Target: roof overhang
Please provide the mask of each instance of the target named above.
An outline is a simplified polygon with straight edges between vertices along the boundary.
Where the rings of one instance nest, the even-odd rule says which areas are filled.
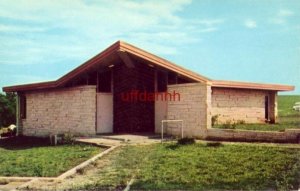
[[[11,86],[3,87],[3,91],[8,92],[28,91],[33,90],[48,89],[57,87],[56,82],[57,81],[46,81],[48,82],[43,82],[27,84]]]
[[[290,91],[294,90],[294,88],[296,87],[287,85],[271,84],[257,83],[245,82],[229,81],[217,80],[213,80],[212,83],[212,87],[229,88],[248,89],[266,90],[275,91]]]
[[[186,69],[175,64],[162,58],[152,54],[134,46],[122,41],[118,41],[100,53],[65,75],[58,79],[54,81],[27,84],[3,87],[3,91],[8,92],[17,92],[37,90],[46,89],[58,88],[62,87],[67,83],[78,76],[92,68],[102,64],[111,56],[115,55],[113,54],[127,53],[135,56],[145,60],[156,66],[169,70],[193,80],[210,85],[213,87],[234,88],[249,89],[269,90],[280,91],[289,91],[294,90],[294,86],[255,83],[227,81],[213,80]]]
[[[8,92],[29,91],[34,90],[45,89],[58,88],[62,86],[79,75],[93,67],[97,64],[111,55],[115,53],[126,52],[146,60],[158,66],[165,68],[183,76],[185,76],[198,82],[207,83],[211,80],[210,79],[181,67],[164,59],[143,50],[127,43],[120,41],[118,41],[100,53],[84,63],[70,72],[55,81],[44,82],[40,83],[35,83],[20,85],[3,87],[3,91]]]

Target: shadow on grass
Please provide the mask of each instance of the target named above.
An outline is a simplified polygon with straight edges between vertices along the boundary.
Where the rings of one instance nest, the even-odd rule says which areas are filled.
[[[217,178],[211,177],[206,177],[204,178],[199,178],[203,180],[197,181],[192,181],[188,183],[183,182],[179,181],[175,181],[154,180],[156,181],[150,180],[136,180],[132,186],[133,190],[155,190],[158,188],[162,190],[219,190],[268,190],[266,189],[272,190],[277,187],[277,185],[268,183],[261,183],[255,178],[244,178],[238,181],[229,181],[223,180],[229,177],[221,177]],[[289,190],[289,188],[297,188],[297,185],[289,184],[282,190]],[[235,176],[234,174],[232,178]]]
[[[29,149],[35,147],[41,147],[50,146],[50,142],[48,138],[29,137],[25,136],[22,136],[18,137],[13,137],[2,139],[0,139],[0,148],[3,148],[9,150],[20,150]]]
[[[183,145],[177,144],[173,144],[165,146],[166,149],[175,150],[181,147]]]

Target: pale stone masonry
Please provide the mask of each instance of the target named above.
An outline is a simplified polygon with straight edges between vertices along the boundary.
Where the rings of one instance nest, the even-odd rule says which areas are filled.
[[[168,101],[167,114],[167,119],[172,120],[184,120],[184,136],[195,137],[202,138],[206,136],[207,127],[211,127],[211,87],[206,84],[198,83],[190,83],[187,84],[168,85],[168,92],[171,92],[175,91],[180,94],[180,101]],[[167,130],[169,132],[167,133],[175,135],[180,135],[180,126],[181,125],[169,122]]]
[[[96,113],[96,86],[80,86],[78,87],[68,88],[44,91],[26,92],[27,114],[26,119],[22,119],[21,121],[23,128],[23,134],[29,136],[48,136],[49,134],[70,133],[76,135],[95,135],[96,133],[95,129]]]
[[[218,115],[218,123],[226,123],[227,121],[236,122],[239,120],[241,120],[247,123],[265,123],[265,97],[269,95],[269,117],[272,122],[277,116],[277,103],[276,98],[277,96],[275,92],[270,92],[262,90],[233,89],[225,88],[212,88],[212,116]]]
[[[160,133],[162,120],[183,120],[184,132],[184,137],[209,138],[235,138],[239,139],[251,137],[255,140],[272,139],[298,139],[299,133],[290,131],[286,133],[251,133],[238,131],[225,131],[212,128],[212,117],[217,115],[219,124],[229,122],[262,123],[268,122],[275,123],[277,116],[277,92],[294,90],[294,86],[218,80],[213,80],[179,66],[125,42],[119,41],[57,80],[45,82],[3,87],[3,91],[18,93],[16,110],[17,116],[16,122],[18,135],[45,136],[52,134],[70,133],[75,135],[94,136],[98,133]],[[135,98],[135,92],[145,92],[150,93],[163,91],[180,93],[180,100],[142,100],[124,101],[120,95],[128,93]],[[168,123],[167,134],[180,135],[181,133],[178,123]],[[297,135],[290,136],[293,132]]]

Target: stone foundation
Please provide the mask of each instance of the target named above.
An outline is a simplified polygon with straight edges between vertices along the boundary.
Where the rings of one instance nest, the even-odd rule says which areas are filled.
[[[298,129],[287,129],[283,132],[261,131],[242,130],[224,129],[211,128],[207,130],[207,135],[206,139],[208,140],[227,141],[232,141],[253,142],[270,142],[289,143],[299,143],[300,139],[300,130]]]

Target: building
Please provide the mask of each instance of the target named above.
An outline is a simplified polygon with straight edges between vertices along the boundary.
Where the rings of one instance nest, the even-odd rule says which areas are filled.
[[[218,122],[223,123],[227,121],[240,121],[248,123],[256,123],[275,122],[277,115],[277,92],[294,90],[293,86],[239,82],[213,80],[178,66],[166,60],[124,42],[118,41],[80,66],[55,81],[4,87],[3,92],[16,92],[18,96],[17,107],[17,124],[19,133],[26,135],[41,136],[56,133],[63,133],[67,132],[80,135],[92,135],[104,133],[159,133],[161,128],[161,119],[178,119],[184,121],[184,134],[190,136],[205,137],[206,130],[211,127],[211,116],[218,116]]]

